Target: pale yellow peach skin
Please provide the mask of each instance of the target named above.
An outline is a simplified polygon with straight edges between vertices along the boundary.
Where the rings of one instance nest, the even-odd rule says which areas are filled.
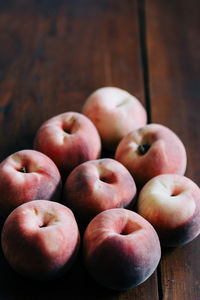
[[[100,156],[101,148],[101,141],[97,130],[91,121],[85,116],[79,113],[75,112],[67,112],[56,116],[44,122],[37,132],[34,143],[34,147],[35,149],[44,153],[52,159],[55,163],[60,171],[62,176],[66,178],[68,174],[72,171],[72,169],[81,163],[89,160],[96,159]]]
[[[133,178],[127,169],[120,163],[113,159],[105,158],[107,159],[102,159],[85,162],[74,169],[70,174],[64,186],[63,204],[71,208],[77,217],[82,221],[89,222],[95,215],[104,210],[119,207],[131,207],[134,203],[136,191],[136,187]]]
[[[2,161],[0,165],[0,215],[5,217],[15,208],[23,203],[38,199],[42,199],[56,201],[60,201],[61,189],[61,177],[59,172],[56,166],[52,160],[44,154],[37,151],[31,150],[22,150],[12,154]]]
[[[160,124],[149,124],[130,133],[122,139],[116,150],[115,159],[122,163],[130,172],[136,182],[136,185],[140,188],[150,179],[158,175],[168,173],[184,175],[186,168],[187,160],[185,148],[179,137],[170,129]]]
[[[22,205],[13,210],[6,220],[3,226],[1,240],[3,252],[10,266],[18,273],[26,277],[38,280],[48,280],[60,276],[69,269],[76,258],[79,248],[80,238],[77,224],[73,214],[70,209],[58,203],[45,200],[37,200]]]
[[[147,121],[147,115],[146,111],[139,100],[135,97],[126,91],[119,88],[113,87],[104,87],[95,91],[87,98],[82,110],[85,115],[94,123],[101,137],[103,145],[106,149],[111,150],[115,150],[117,145],[121,139],[131,131],[145,125]]]
[[[139,195],[138,204],[138,213],[146,219],[153,225],[157,232],[163,245],[173,247],[185,244],[193,240],[200,232],[200,189],[192,180],[184,176],[173,174],[164,174],[155,177],[145,184]]]
[[[116,208],[104,211],[99,214],[91,221],[86,229],[83,239],[83,254],[85,266],[93,278],[100,284],[110,289],[119,290],[124,290],[138,285],[146,280],[155,270],[159,262],[161,255],[160,243],[157,234],[151,224],[139,215],[132,211],[120,208]]]

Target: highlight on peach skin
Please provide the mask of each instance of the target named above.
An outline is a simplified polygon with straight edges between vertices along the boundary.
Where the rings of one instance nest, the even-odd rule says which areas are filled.
[[[89,160],[96,159],[100,156],[101,148],[101,142],[100,137],[96,128],[92,122],[88,118],[82,114],[75,112],[66,112],[53,117],[42,124],[42,125],[37,132],[34,142],[34,147],[35,149],[44,153],[52,159],[55,163],[60,171],[62,176],[67,177],[74,167],[75,167],[81,163]]]
[[[163,174],[151,179],[142,189],[139,195],[138,204],[138,212],[153,225],[157,232],[163,245],[175,247],[188,243],[200,234],[200,189],[192,180],[184,176],[173,174]]]
[[[13,210],[6,220],[3,226],[1,240],[3,253],[10,266],[18,273],[26,277],[38,280],[48,280],[60,276],[69,269],[76,258],[79,249],[80,239],[78,227],[73,214],[70,209],[56,202],[52,202],[47,200],[36,200],[22,205]]]
[[[140,188],[150,179],[158,175],[168,173],[184,175],[186,168],[187,160],[185,147],[179,137],[170,129],[160,124],[150,124],[131,132],[121,140],[116,150],[115,159],[122,163],[130,172],[133,176],[137,186]]]
[[[104,210],[117,207],[132,207],[135,200],[136,188],[134,180],[128,170],[120,163],[113,159],[105,158],[86,162],[80,165],[73,170],[67,179],[64,188],[63,204],[71,208],[77,217],[82,221],[89,222],[95,215]]]
[[[83,251],[84,263],[89,273],[97,282],[105,287],[115,290],[124,290],[138,285],[145,281],[155,270],[159,262],[161,255],[161,250],[158,236],[151,224],[135,212],[121,208],[116,208],[104,211],[99,214],[91,221],[86,229],[83,239]]]
[[[145,125],[147,121],[147,114],[145,109],[139,100],[135,97],[126,91],[122,89],[115,87],[102,87],[91,94],[86,100],[82,110],[85,115],[94,123],[101,137],[103,145],[106,149],[115,150],[117,145],[121,139],[131,131],[136,129]]]
[[[9,156],[1,162],[0,167],[0,215],[5,217],[15,208],[23,203],[38,199],[50,200],[55,201],[59,201],[61,192],[61,177],[59,172],[56,166],[52,160],[44,154],[34,150],[21,150]]]

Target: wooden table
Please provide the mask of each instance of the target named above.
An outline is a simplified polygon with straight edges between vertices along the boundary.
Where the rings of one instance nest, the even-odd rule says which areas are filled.
[[[36,131],[42,122],[55,115],[67,111],[80,111],[87,96],[94,90],[103,86],[116,86],[127,90],[140,99],[147,108],[149,121],[163,124],[169,127],[179,135],[186,147],[188,158],[188,165],[186,175],[200,185],[200,80],[200,21],[199,14],[200,6],[198,0],[176,0],[172,1],[158,0],[40,0],[0,0],[0,130],[1,160],[15,151],[32,147],[33,141]],[[200,299],[200,237],[180,248],[163,249],[161,262],[152,276],[140,286],[121,293],[109,291],[98,286],[86,273],[79,258],[68,274],[61,279],[48,283],[31,282],[17,275],[8,267],[1,252],[0,261],[0,299],[108,299],[155,300],[162,299],[177,300]]]

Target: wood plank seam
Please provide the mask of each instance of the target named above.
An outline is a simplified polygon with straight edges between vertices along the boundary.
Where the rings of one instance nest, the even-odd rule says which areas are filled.
[[[138,6],[138,10],[139,30],[140,45],[141,51],[141,62],[143,71],[144,91],[144,95],[146,107],[148,118],[148,123],[152,122],[151,121],[151,111],[150,98],[149,81],[148,62],[147,48],[146,43],[146,28],[145,9],[145,0],[137,0]]]
[[[147,113],[148,119],[148,123],[151,123],[151,106],[150,95],[149,78],[148,61],[148,57],[146,41],[146,27],[145,4],[145,0],[137,0],[138,10],[139,31],[140,44],[141,52],[141,61],[143,73],[144,91],[144,96]],[[161,265],[159,264],[157,268],[157,276],[158,294],[159,300],[162,300],[163,298],[162,275],[161,277]]]

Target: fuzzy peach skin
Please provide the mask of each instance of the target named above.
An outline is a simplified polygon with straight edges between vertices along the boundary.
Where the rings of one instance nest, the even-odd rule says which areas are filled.
[[[104,87],[95,91],[87,98],[82,110],[85,115],[94,123],[98,130],[101,137],[102,141],[104,147],[110,150],[115,150],[117,145],[121,139],[131,131],[145,125],[147,121],[147,115],[146,111],[139,100],[135,97],[126,91],[119,88],[113,87]]]
[[[120,163],[113,159],[105,158],[86,162],[75,168],[68,177],[64,186],[63,199],[63,204],[71,208],[75,215],[80,219],[86,221],[91,220],[95,215],[104,210],[117,207],[129,207],[134,204],[136,189],[135,183],[129,171]]]
[[[15,208],[23,203],[38,199],[42,199],[56,201],[60,201],[61,187],[61,177],[59,172],[56,166],[52,160],[44,154],[34,150],[30,150],[22,150],[12,154],[2,161],[0,165],[0,215],[5,217]]]
[[[65,178],[72,170],[72,169],[81,163],[90,160],[96,159],[99,157],[101,150],[101,141],[97,130],[91,121],[85,116],[79,113],[75,112],[67,112],[56,116],[46,121],[39,129],[36,135],[34,143],[34,148],[44,153],[48,156],[54,161],[61,173]]]
[[[122,139],[116,150],[115,159],[122,163],[130,172],[133,176],[136,183],[139,187],[143,186],[151,178],[161,174],[168,173],[184,175],[186,168],[187,160],[185,147],[179,137],[170,129],[160,124],[149,124],[130,133]]]
[[[18,273],[26,277],[39,280],[45,280],[52,279],[61,275],[69,269],[76,257],[79,250],[80,238],[78,227],[72,211],[68,208],[56,202],[52,202],[47,200],[37,200],[22,205],[15,209],[8,217],[3,225],[1,240],[3,252],[10,266]]]
[[[161,255],[160,243],[156,232],[149,222],[135,212],[121,208],[114,208],[100,213],[90,222],[84,234],[83,241],[83,251],[84,263],[91,276],[100,284],[110,289],[119,290],[124,290],[138,285],[145,281],[155,270],[159,262]]]
[[[146,219],[153,225],[157,232],[163,245],[168,246],[179,246],[187,243],[193,240],[200,232],[200,189],[192,180],[184,176],[173,174],[164,174],[155,177],[148,182],[143,188],[140,193],[138,201],[138,213]]]

